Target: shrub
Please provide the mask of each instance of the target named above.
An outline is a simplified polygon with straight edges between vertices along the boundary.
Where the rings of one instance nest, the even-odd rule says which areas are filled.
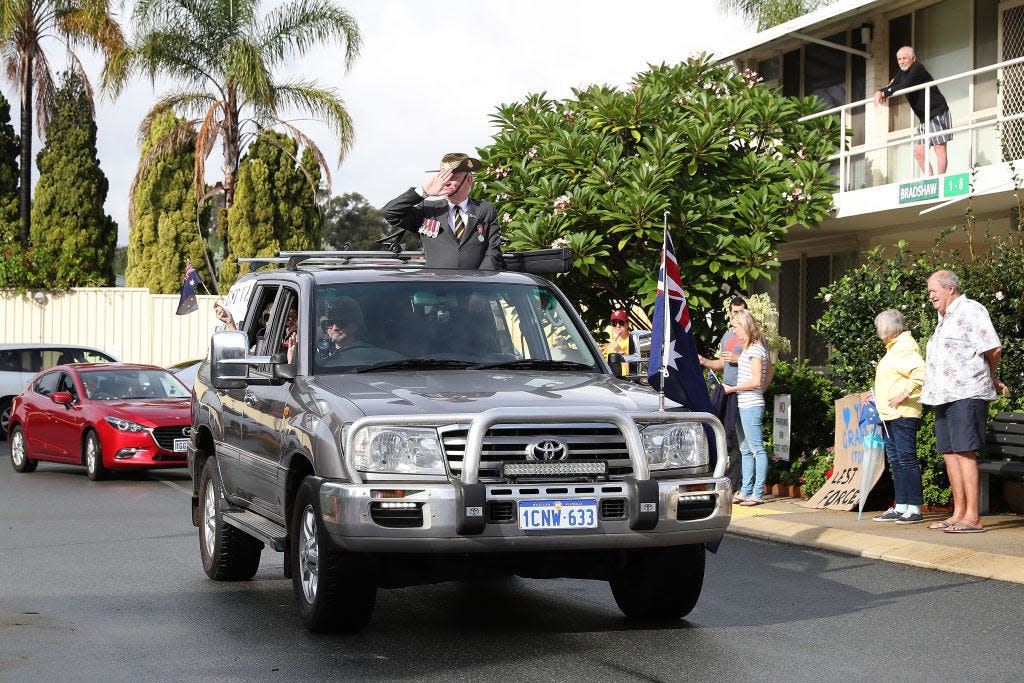
[[[831,475],[834,461],[834,448],[830,446],[826,448],[815,448],[807,454],[807,463],[799,482],[804,496],[813,496],[824,484]]]

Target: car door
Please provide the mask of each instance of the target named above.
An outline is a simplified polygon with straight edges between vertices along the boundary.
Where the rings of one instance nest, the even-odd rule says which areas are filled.
[[[259,405],[263,400],[265,387],[259,384],[268,374],[255,366],[250,366],[249,375],[254,381],[239,389],[220,390],[221,398],[224,408],[225,442],[217,453],[229,456],[220,458],[221,473],[228,495],[238,502],[242,502],[268,513],[275,505],[276,468],[267,468],[263,460],[253,455],[251,433],[259,428],[257,420],[261,419]],[[267,329],[280,289],[280,284],[260,282],[255,288],[242,328],[248,335],[251,355],[265,355]]]
[[[239,470],[245,469],[252,504],[268,515],[283,521],[283,501],[280,496],[283,489],[279,484],[283,453],[282,448],[282,436],[286,429],[286,408],[291,400],[292,382],[280,382],[273,379],[272,365],[254,367],[251,376],[259,381],[249,385],[247,398],[245,402],[246,428],[243,438]],[[289,311],[298,311],[298,290],[288,286],[282,286],[278,290],[264,334],[262,355],[283,357],[288,349],[282,344],[288,332],[286,328]]]
[[[24,394],[23,427],[29,451],[33,456],[48,460],[61,459],[60,451],[53,439],[51,401],[50,397],[56,387],[61,373],[55,371],[42,374],[34,380]]]
[[[67,391],[72,395],[72,402],[68,405],[56,403],[50,400],[46,412],[49,418],[49,428],[50,440],[58,457],[69,462],[82,463],[82,437],[84,430],[85,420],[80,391],[69,371],[59,371],[54,392]]]

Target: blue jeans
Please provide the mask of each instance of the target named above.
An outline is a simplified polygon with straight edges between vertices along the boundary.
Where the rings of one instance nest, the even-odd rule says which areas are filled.
[[[916,451],[916,434],[920,425],[920,418],[903,417],[884,422],[885,452],[891,468],[894,486],[896,504],[906,504],[919,506],[923,503],[921,470]]]
[[[740,440],[742,483],[740,495],[744,497],[752,497],[760,501],[763,497],[768,467],[768,458],[763,442],[762,425],[764,406],[745,407],[739,408],[739,422],[736,427]]]

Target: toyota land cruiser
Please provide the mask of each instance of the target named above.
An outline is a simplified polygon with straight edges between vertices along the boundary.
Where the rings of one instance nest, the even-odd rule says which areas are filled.
[[[679,619],[693,610],[702,589],[706,545],[719,542],[731,517],[731,495],[725,470],[724,431],[715,417],[667,401],[663,411],[652,388],[616,378],[571,304],[552,283],[528,273],[426,270],[401,259],[361,264],[350,255],[293,254],[255,261],[282,265],[245,276],[248,300],[239,330],[214,332],[210,356],[197,375],[192,409],[193,429],[188,455],[193,482],[192,521],[198,527],[203,570],[214,580],[250,579],[257,571],[264,545],[282,553],[303,622],[312,631],[357,630],[369,623],[378,589],[493,574],[543,578],[576,577],[609,581],[616,604],[631,619]],[[297,330],[286,329],[297,310]]]

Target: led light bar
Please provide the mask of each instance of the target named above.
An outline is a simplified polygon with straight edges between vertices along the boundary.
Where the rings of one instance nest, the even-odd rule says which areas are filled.
[[[574,462],[505,462],[502,466],[502,476],[511,477],[534,476],[559,476],[580,475],[593,476],[607,474],[607,463],[603,461],[576,461]]]

